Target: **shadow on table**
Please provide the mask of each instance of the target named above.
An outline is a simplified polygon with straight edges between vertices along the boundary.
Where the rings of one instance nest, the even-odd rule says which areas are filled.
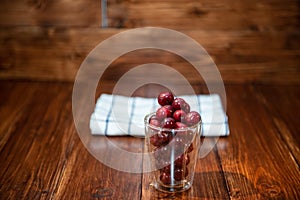
[[[190,190],[180,193],[175,194],[171,193],[170,194],[158,192],[151,188],[151,199],[196,199],[200,198],[229,199],[233,197],[236,198],[243,198],[248,197],[254,194],[257,194],[258,192],[253,183],[243,175],[238,173],[224,172],[213,171],[209,172],[196,173],[194,178],[194,182],[192,187]],[[227,188],[227,184],[230,184],[230,198],[229,196],[229,192]],[[227,181],[223,178],[226,177]]]

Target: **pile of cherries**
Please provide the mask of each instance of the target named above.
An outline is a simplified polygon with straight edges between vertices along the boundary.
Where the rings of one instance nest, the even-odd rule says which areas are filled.
[[[190,111],[190,106],[183,98],[174,98],[174,95],[170,92],[163,92],[158,95],[158,102],[161,107],[157,109],[155,115],[151,116],[149,120],[149,124],[155,127],[163,128],[159,131],[155,132],[150,138],[150,144],[153,146],[156,165],[160,168],[160,173],[159,178],[162,183],[168,185],[173,181],[181,181],[188,176],[188,169],[187,167],[190,162],[190,158],[189,154],[193,151],[194,147],[192,142],[194,135],[193,131],[187,131],[185,128],[194,126],[202,119],[199,113],[195,111]],[[170,158],[175,151],[177,154],[172,162]]]

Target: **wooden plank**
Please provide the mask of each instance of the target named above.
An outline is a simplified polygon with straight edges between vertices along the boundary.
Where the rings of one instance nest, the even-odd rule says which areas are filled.
[[[299,167],[292,155],[292,153],[288,147],[287,142],[282,140],[281,134],[267,111],[263,101],[260,96],[256,95],[256,89],[254,86],[232,85],[226,87],[227,97],[227,111],[229,116],[229,120],[231,135],[226,139],[225,146],[217,144],[219,154],[222,168],[224,172],[231,199],[232,198],[256,198],[254,199],[267,198],[296,199],[299,197],[300,175]],[[272,90],[272,88],[267,89]]]
[[[82,144],[77,134],[73,123],[71,101],[72,84],[46,83],[28,83],[20,82],[15,84],[16,88],[9,97],[11,101],[1,107],[1,117],[2,121],[0,131],[1,138],[0,142],[4,143],[1,148],[0,155],[1,170],[0,173],[1,180],[0,189],[1,198],[8,199],[50,199],[54,198],[63,199],[92,199],[97,198],[128,199],[138,199],[140,195],[140,186],[141,174],[135,174],[127,173],[115,170],[106,166],[91,156]],[[129,151],[134,151],[141,150],[143,141],[138,138],[118,139],[114,138],[110,141]],[[7,115],[14,109],[12,106],[16,107],[22,117],[15,118],[16,122],[8,118],[2,117],[3,113]],[[6,124],[6,120],[11,123],[12,129],[11,133],[1,128]],[[26,101],[18,97],[22,91]],[[141,160],[136,160],[137,164],[142,166]],[[24,106],[23,100],[27,104]]]
[[[1,79],[21,79],[73,81],[80,65],[89,52],[98,44],[112,35],[122,31],[111,29],[102,30],[95,28],[72,28],[68,29],[64,28],[20,27],[18,28],[1,28],[0,35],[0,40],[3,45],[0,46],[0,75]],[[296,31],[263,32],[251,31],[194,31],[182,31],[201,44],[208,52],[216,63],[225,82],[240,82],[293,83],[299,83],[299,69],[298,71],[300,49],[299,44],[300,32]],[[115,61],[114,65],[118,67],[121,65],[126,69],[126,64],[132,65],[142,63],[157,61],[162,61],[169,65],[177,65],[183,69],[186,69],[186,63],[175,57],[164,52],[160,55],[156,52],[143,51],[139,53],[135,52],[127,54]],[[192,80],[194,76],[188,75],[194,71],[186,70],[187,74]]]
[[[25,108],[18,113],[22,116],[17,118],[15,124],[11,124],[12,132],[1,132],[1,135],[5,137],[10,134],[9,139],[5,141],[5,144],[1,151],[1,170],[0,174],[1,178],[1,187],[0,189],[2,197],[6,199],[14,199],[22,196],[30,199],[42,195],[45,182],[49,181],[51,177],[41,177],[39,173],[43,170],[47,170],[47,167],[56,167],[54,160],[48,159],[41,154],[46,152],[40,151],[42,149],[49,153],[54,153],[49,151],[48,147],[50,138],[53,138],[51,131],[45,135],[46,134],[40,130],[41,123],[53,123],[52,127],[56,125],[54,120],[46,122],[42,120],[44,115],[46,112],[51,100],[51,95],[55,95],[59,91],[59,87],[55,86],[50,90],[43,90],[46,89],[36,84],[24,84],[28,87],[19,87],[24,91],[13,90],[13,97],[17,104],[22,105],[23,98],[19,98],[23,91],[24,98],[27,99],[27,104]],[[9,115],[11,110],[6,110],[5,114]],[[33,90],[30,88],[33,88],[34,93],[29,93]],[[36,98],[38,94],[40,98]],[[61,100],[59,96],[57,100]]]
[[[20,85],[13,83],[9,83],[2,80],[0,84],[1,90],[1,98],[0,111],[1,109],[0,116],[1,124],[0,129],[0,133],[2,133],[0,136],[0,153],[7,142],[16,130],[18,126],[18,122],[26,120],[23,113],[26,111],[26,108],[30,103],[32,95],[37,91],[37,87],[29,87],[30,84],[26,83]],[[21,102],[20,100],[20,95],[24,96]]]
[[[183,1],[172,1],[168,0],[156,1],[151,1],[146,0],[142,1],[116,1],[112,1],[108,6],[108,17],[110,27],[128,28],[148,26],[153,26],[177,29],[218,30],[248,29],[249,30],[272,30],[276,29],[282,30],[293,29],[300,25],[297,17],[299,10],[297,1],[293,0],[287,2],[283,2],[278,0],[250,1],[250,0],[239,2],[232,0],[221,1],[217,0],[207,0],[199,2],[195,0]]]
[[[91,156],[80,142],[77,136],[73,136],[70,141],[72,145],[72,150],[69,155],[61,177],[61,181],[59,182],[57,191],[56,198],[61,199],[102,199],[100,198],[109,199],[139,199],[141,191],[140,192],[141,182],[140,184],[141,174],[137,173],[128,173],[116,170],[107,166]],[[142,143],[141,139],[127,137],[118,139],[116,138],[109,139],[111,142],[116,140],[118,146],[125,145],[130,147],[126,149],[131,152],[136,150],[132,148],[142,149]],[[141,160],[137,160],[136,163],[141,166],[142,166]],[[110,148],[102,149],[104,151],[110,152]],[[124,158],[123,163],[126,164],[126,158]],[[116,155],[110,155],[112,158]]]
[[[281,136],[289,148],[293,156],[298,164],[299,166],[300,160],[300,138],[299,134],[300,130],[299,125],[299,121],[300,115],[299,117],[300,103],[300,93],[299,86],[295,85],[296,86],[271,86],[267,87],[263,85],[260,85],[255,87],[257,94],[261,99],[266,108],[268,113],[272,116],[272,120]]]
[[[207,156],[198,160],[194,184],[192,188],[184,193],[173,195],[162,194],[150,188],[147,174],[134,174],[118,171],[106,166],[92,157],[82,144],[78,136],[71,116],[72,110],[71,100],[72,83],[30,82],[20,81],[16,82],[0,81],[0,108],[0,193],[1,199],[138,199],[155,199],[159,198],[190,199],[216,198],[221,199],[268,199],[272,198],[287,199],[297,199],[300,195],[298,189],[300,185],[299,158],[298,149],[299,143],[297,113],[299,106],[299,90],[297,86],[241,85],[226,85],[229,122],[231,135],[225,138],[220,138],[217,144]],[[112,143],[127,151],[142,152],[143,140],[138,138],[124,137],[109,138]],[[148,85],[135,92],[141,95],[151,96],[162,88],[158,86],[153,91],[149,91]],[[206,88],[198,87],[197,92],[207,92]],[[135,164],[142,167],[141,160],[137,160]],[[110,157],[109,150],[104,147]]]
[[[182,29],[215,30],[231,30],[235,29],[266,30],[272,30],[277,29],[282,30],[293,29],[299,26],[298,16],[299,8],[296,0],[290,0],[286,3],[279,0],[249,1],[237,2],[233,0],[220,1],[216,0],[210,1],[206,0],[200,2],[195,0],[183,1],[172,1],[168,0],[158,1],[152,1],[144,0],[142,1],[108,1],[108,21],[110,27],[127,28],[150,26],[156,26],[176,29],[180,27]],[[85,1],[81,0],[73,1],[22,1],[18,0],[13,2],[7,1],[1,1],[0,11],[0,25],[9,26],[68,26],[101,27],[101,1],[93,0]]]
[[[9,1],[5,0],[0,2],[0,25],[3,26],[68,26],[101,27],[101,8],[100,1],[96,0],[91,0],[61,1],[57,0],[47,1],[32,1],[34,0],[24,1],[19,0],[13,1]]]

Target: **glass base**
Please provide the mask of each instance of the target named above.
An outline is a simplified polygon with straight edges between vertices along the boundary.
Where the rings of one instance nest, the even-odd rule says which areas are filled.
[[[173,186],[171,185],[166,185],[156,182],[152,182],[150,185],[154,187],[156,189],[163,192],[173,193],[178,192],[182,192],[188,190],[191,186],[192,184],[191,183],[187,181],[183,181],[181,184],[177,184]]]

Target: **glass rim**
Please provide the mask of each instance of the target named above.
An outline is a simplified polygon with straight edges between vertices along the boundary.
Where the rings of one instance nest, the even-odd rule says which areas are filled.
[[[176,129],[164,128],[152,125],[149,122],[149,120],[152,115],[155,115],[155,112],[154,112],[147,114],[144,118],[144,125],[150,127],[152,129],[154,129],[160,131],[166,131],[170,132],[177,131],[175,132],[184,131],[192,130],[198,127],[200,127],[201,129],[202,123],[202,119],[200,119],[200,121],[194,125],[183,128]]]

